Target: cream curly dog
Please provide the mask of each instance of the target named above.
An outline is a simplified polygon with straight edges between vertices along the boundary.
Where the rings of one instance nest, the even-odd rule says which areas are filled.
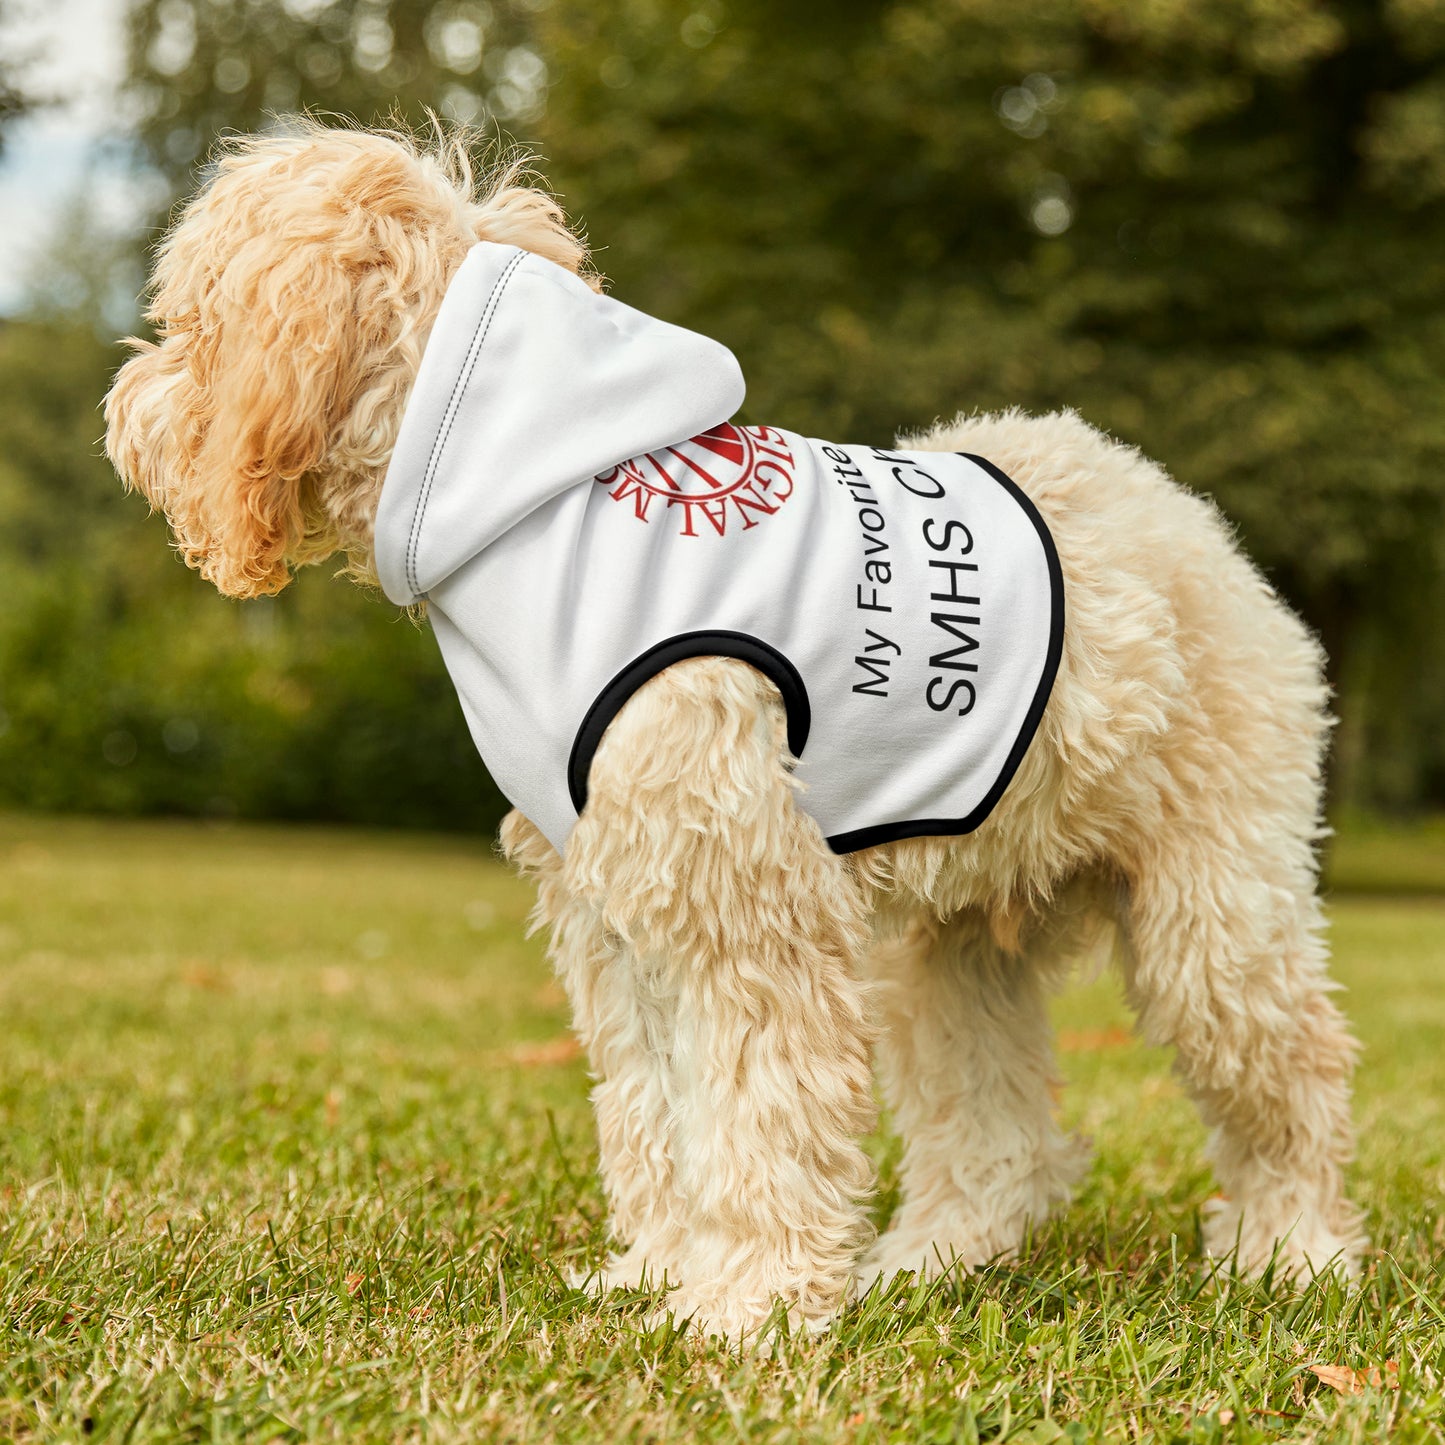
[[[918,451],[987,457],[1032,504],[1056,547],[1067,620],[1048,703],[1006,789],[976,830],[835,852],[809,810],[776,680],[737,656],[685,656],[639,685],[610,718],[585,775],[586,800],[561,852],[534,820],[513,811],[502,828],[505,853],[531,875],[594,1077],[602,1172],[619,1250],[593,1278],[602,1287],[666,1280],[671,1312],[732,1339],[757,1331],[782,1299],[796,1323],[821,1328],[863,1282],[1008,1256],[1028,1226],[1065,1202],[1086,1158],[1053,1120],[1048,994],[1070,962],[1117,922],[1124,979],[1145,1039],[1174,1048],[1180,1073],[1212,1131],[1211,1157],[1225,1198],[1207,1219],[1206,1247],[1257,1273],[1276,1255],[1288,1271],[1354,1270],[1364,1241],[1341,1181],[1351,1150],[1349,1080],[1355,1048],[1332,998],[1315,880],[1327,707],[1318,646],[1237,549],[1215,508],[1071,414],[1009,414],[963,417],[901,444]],[[150,311],[160,340],[136,343],[107,400],[108,452],[121,476],[167,515],[183,557],[228,596],[250,597],[284,588],[294,567],[342,554],[353,576],[374,581],[382,487],[444,295],[480,241],[527,252],[535,284],[578,309],[601,290],[554,202],[510,173],[477,187],[457,144],[308,125],[230,144],[159,250]],[[889,1110],[904,1138],[901,1208],[876,1241],[868,1223],[874,1050]],[[507,476],[477,506],[503,506]]]

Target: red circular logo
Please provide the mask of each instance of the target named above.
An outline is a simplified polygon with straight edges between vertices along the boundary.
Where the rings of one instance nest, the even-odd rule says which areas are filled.
[[[659,515],[676,519],[680,535],[725,535],[730,527],[747,531],[778,510],[793,492],[793,454],[782,433],[771,427],[739,427],[726,423],[691,439],[629,460],[595,478],[615,501],[632,503],[637,520],[647,523]]]

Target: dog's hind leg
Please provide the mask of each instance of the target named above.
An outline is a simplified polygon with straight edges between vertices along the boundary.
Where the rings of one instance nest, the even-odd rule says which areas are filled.
[[[947,923],[919,922],[900,938],[880,944],[873,955],[883,1022],[878,1056],[884,1094],[904,1143],[901,1206],[861,1269],[860,1287],[911,1269],[931,1276],[956,1265],[968,1269],[1014,1253],[1030,1220],[1040,1221],[1068,1198],[1087,1161],[1087,1148],[1058,1129],[1052,1105],[1053,1055],[1046,994],[1063,965],[1043,938],[1013,953],[998,947],[982,914],[966,913]]]
[[[1156,850],[1132,886],[1126,982],[1146,1039],[1175,1047],[1178,1068],[1213,1132],[1210,1153],[1225,1199],[1206,1220],[1205,1247],[1214,1255],[1236,1254],[1239,1269],[1258,1275],[1278,1250],[1277,1267],[1289,1274],[1333,1268],[1353,1273],[1364,1241],[1356,1212],[1343,1194],[1343,1171],[1353,1148],[1348,1085],[1356,1047],[1331,999],[1320,913],[1304,843],[1269,845],[1269,832],[1250,828],[1208,840],[1202,828],[1170,849]]]
[[[590,770],[589,801],[568,845],[566,869],[574,890],[593,900],[601,927],[650,964],[643,985],[666,1042],[666,1155],[683,1223],[669,1260],[670,1314],[702,1331],[737,1340],[757,1333],[781,1299],[793,1324],[811,1329],[825,1324],[849,1295],[856,1255],[869,1236],[864,1204],[873,1175],[860,1141],[874,1121],[865,988],[855,969],[867,936],[864,899],[848,865],[829,850],[814,822],[795,806],[776,694],[760,675],[739,662],[702,658],[674,666],[640,689],[609,727]]]

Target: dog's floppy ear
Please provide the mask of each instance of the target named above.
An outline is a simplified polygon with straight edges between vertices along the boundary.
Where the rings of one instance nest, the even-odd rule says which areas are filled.
[[[291,579],[289,565],[329,551],[314,533],[320,518],[308,516],[308,479],[322,464],[354,397],[360,368],[373,359],[396,310],[379,305],[367,315],[368,291],[375,291],[376,256],[350,255],[332,229],[321,224],[313,237],[254,233],[240,242],[213,234],[219,226],[174,236],[160,257],[152,315],[162,323],[160,344],[132,342],[138,352],[121,370],[107,399],[107,449],[121,476],[167,514],[183,559],[228,596],[251,597],[277,592]]]
[[[420,346],[419,321],[466,249],[457,197],[429,178],[414,152],[381,136],[309,126],[296,135],[239,139],[223,149],[214,179],[187,207],[158,254],[149,316],[159,329],[159,345],[136,342],[137,354],[123,367],[107,400],[107,449],[123,478],[166,512],[183,558],[224,593],[241,598],[273,593],[288,584],[291,566],[320,559],[357,540],[338,535],[334,516],[338,492],[381,474]]]
[[[121,476],[166,513],[183,557],[224,593],[242,598],[280,591],[293,567],[345,550],[358,576],[366,573],[376,499],[427,335],[451,277],[478,238],[520,245],[579,271],[587,254],[551,197],[522,183],[526,164],[520,158],[482,189],[475,184],[463,139],[439,135],[434,153],[403,136],[330,128],[302,119],[291,131],[224,142],[212,181],[187,206],[158,254],[149,317],[158,327],[159,344],[134,342],[137,353],[121,370],[107,400],[107,449]]]
[[[187,561],[229,596],[247,597],[277,592],[291,579],[287,562],[305,560],[308,525],[304,494],[308,477],[321,466],[353,394],[352,378],[368,348],[356,277],[326,243],[261,243],[255,249],[272,253],[234,258],[222,283],[202,307],[212,313],[189,341],[189,367],[200,394],[208,399],[204,425],[192,458],[193,485],[206,504],[197,529],[176,535]]]

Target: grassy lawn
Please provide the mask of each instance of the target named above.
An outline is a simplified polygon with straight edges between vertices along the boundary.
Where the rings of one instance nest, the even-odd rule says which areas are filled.
[[[1352,838],[1332,874],[1337,970],[1365,1048],[1357,1089],[1361,1147],[1353,1182],[1377,1243],[1362,1287],[1271,1291],[1216,1281],[1198,1260],[1198,1208],[1213,1186],[1201,1162],[1202,1133],[1161,1056],[1129,1040],[1127,1014],[1108,982],[1076,990],[1060,1001],[1066,1117],[1094,1138],[1099,1158],[1074,1207],[1038,1234],[1019,1266],[868,1300],[820,1341],[784,1343],[772,1359],[740,1358],[665,1331],[643,1332],[644,1296],[595,1302],[566,1284],[567,1269],[601,1251],[601,1215],[584,1072],[566,1042],[566,1005],[523,926],[530,895],[477,843],[381,834],[0,818],[0,1439],[676,1440],[1444,1440],[1445,1394],[1445,900],[1385,898],[1390,856]],[[1392,841],[1414,891],[1445,883],[1445,832],[1428,864]],[[1381,1383],[1348,1396],[1321,1382],[1312,1365],[1378,1372]]]

